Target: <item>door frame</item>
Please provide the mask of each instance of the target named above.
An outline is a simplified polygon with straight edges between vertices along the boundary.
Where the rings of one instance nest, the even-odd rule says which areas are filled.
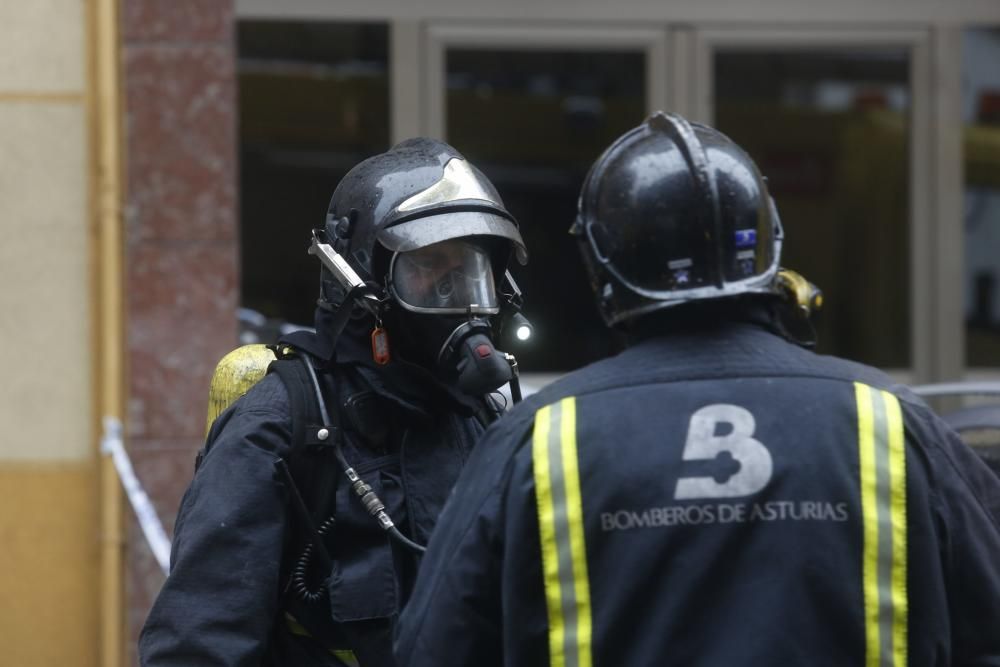
[[[448,49],[457,48],[476,49],[503,49],[527,51],[610,51],[634,50],[642,52],[646,59],[645,95],[647,112],[668,108],[668,31],[664,28],[618,26],[610,27],[582,26],[550,26],[507,24],[500,25],[438,22],[427,25],[424,55],[424,77],[427,94],[424,102],[423,133],[446,140],[446,56]]]
[[[960,83],[961,67],[960,57],[961,31],[957,28],[876,28],[804,26],[737,26],[703,25],[681,30],[683,35],[675,39],[690,66],[677,68],[677,73],[690,78],[676,83],[678,89],[686,91],[686,112],[699,121],[714,123],[714,54],[721,49],[773,51],[841,51],[907,48],[910,66],[909,182],[909,256],[911,361],[908,368],[890,369],[896,378],[914,383],[961,377],[964,370],[964,328],[962,280],[963,249],[961,115],[959,91],[951,89]]]

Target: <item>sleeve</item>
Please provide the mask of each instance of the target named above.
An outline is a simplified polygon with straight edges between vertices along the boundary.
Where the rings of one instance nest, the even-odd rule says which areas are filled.
[[[466,465],[439,519],[421,564],[415,588],[396,626],[395,652],[399,664],[408,667],[437,667],[468,665],[487,667],[503,665],[501,637],[501,557],[503,549],[504,495],[509,482],[517,440],[508,418],[493,425],[478,444]]]
[[[139,643],[140,663],[146,667],[174,667],[204,665],[251,667],[261,665],[278,606],[281,561],[287,518],[283,494],[274,477],[274,460],[286,452],[291,438],[286,394],[279,379],[262,381],[233,414],[215,438],[182,501],[175,528],[171,557],[171,570],[143,628]]]
[[[934,430],[938,443],[936,469],[936,493],[946,538],[944,546],[947,594],[952,633],[952,664],[958,666],[1000,666],[1000,578],[1000,480],[960,438],[943,424],[935,424]]]

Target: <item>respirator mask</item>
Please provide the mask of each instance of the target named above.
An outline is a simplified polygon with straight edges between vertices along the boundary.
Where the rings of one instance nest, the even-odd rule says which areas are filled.
[[[495,348],[490,317],[498,314],[500,310],[490,253],[485,243],[471,238],[458,238],[395,254],[391,261],[387,279],[389,294],[401,308],[400,319],[414,345],[423,351],[422,357],[442,379],[454,383],[459,390],[470,395],[481,395],[497,389],[511,380],[514,372],[505,354]]]

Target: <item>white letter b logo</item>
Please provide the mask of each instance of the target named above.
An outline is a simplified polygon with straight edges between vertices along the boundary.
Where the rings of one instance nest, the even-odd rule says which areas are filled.
[[[721,452],[728,452],[741,466],[725,483],[719,483],[712,477],[686,477],[678,480],[674,499],[698,499],[746,496],[758,492],[766,486],[772,474],[772,458],[766,447],[760,442],[752,437],[755,429],[755,419],[749,411],[739,406],[728,404],[714,404],[699,409],[692,415],[683,454],[683,460],[714,460]],[[724,435],[716,435],[716,424],[729,424],[732,430]]]

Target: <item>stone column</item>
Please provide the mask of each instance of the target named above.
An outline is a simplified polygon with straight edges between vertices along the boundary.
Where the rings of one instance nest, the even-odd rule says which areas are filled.
[[[204,439],[207,387],[216,361],[237,344],[238,276],[236,102],[233,0],[122,0],[126,141],[126,232],[127,440],[136,469],[170,532],[181,496],[191,479],[195,454]],[[130,512],[127,589],[127,633],[133,662],[137,662],[135,641],[163,578]]]

